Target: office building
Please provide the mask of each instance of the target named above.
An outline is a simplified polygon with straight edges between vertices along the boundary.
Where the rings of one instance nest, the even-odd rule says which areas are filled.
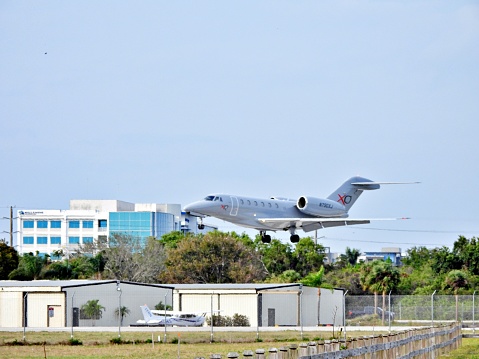
[[[108,237],[115,233],[130,235],[140,239],[144,243],[149,236],[160,238],[165,234],[175,231],[202,233],[215,229],[207,226],[204,230],[198,231],[196,217],[191,217],[181,211],[181,204],[132,203],[116,200],[70,200],[70,210],[18,210],[17,215],[17,242],[15,246],[20,254],[38,251],[42,255],[49,254],[55,260],[54,253],[60,250],[64,253],[74,252],[80,245],[88,243],[103,243],[108,244]]]

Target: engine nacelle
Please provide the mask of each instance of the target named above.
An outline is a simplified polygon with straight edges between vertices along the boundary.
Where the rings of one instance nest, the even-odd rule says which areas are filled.
[[[345,207],[341,204],[332,200],[310,197],[301,196],[297,201],[297,208],[302,212],[311,215],[321,217],[327,217],[331,216],[335,217],[345,215],[346,211]]]

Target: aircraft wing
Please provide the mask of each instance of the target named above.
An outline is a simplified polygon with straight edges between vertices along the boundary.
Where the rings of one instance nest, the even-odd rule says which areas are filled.
[[[324,228],[353,225],[364,224],[369,224],[373,220],[390,220],[407,219],[405,218],[395,218],[373,219],[360,219],[338,218],[260,218],[258,221],[268,226],[281,230],[288,229],[292,227],[300,229],[306,232]]]

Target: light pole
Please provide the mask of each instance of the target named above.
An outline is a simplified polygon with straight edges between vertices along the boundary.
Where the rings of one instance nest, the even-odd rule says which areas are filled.
[[[434,296],[436,292],[436,290],[434,290],[433,294],[431,296],[431,326],[434,326]]]
[[[118,299],[118,337],[121,338],[121,321],[122,317],[121,304],[121,299],[122,291],[119,285],[120,285],[120,281],[117,281],[117,290],[119,294]]]
[[[346,299],[345,299],[348,292],[348,290],[347,289],[344,293],[343,298],[343,318],[344,334],[345,344],[347,339],[346,318]]]

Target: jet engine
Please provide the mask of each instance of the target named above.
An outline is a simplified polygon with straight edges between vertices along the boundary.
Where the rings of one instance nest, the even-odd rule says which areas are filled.
[[[309,215],[320,217],[334,217],[344,215],[346,211],[345,207],[341,204],[332,200],[310,197],[301,196],[297,201],[297,208],[302,212]]]

